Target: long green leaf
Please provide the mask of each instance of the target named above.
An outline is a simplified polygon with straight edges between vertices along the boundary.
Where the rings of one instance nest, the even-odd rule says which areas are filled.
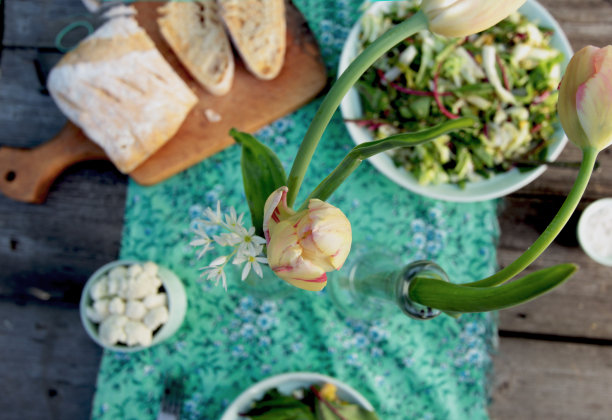
[[[500,286],[486,287],[473,287],[448,283],[437,279],[417,277],[411,281],[409,292],[410,299],[421,304],[444,311],[459,312],[482,312],[502,309],[518,305],[528,301],[551,290],[565,281],[579,268],[574,264],[567,263],[558,265],[537,271],[514,281]]]
[[[475,122],[472,118],[466,117],[446,121],[434,127],[429,128],[416,132],[396,134],[383,139],[363,143],[353,148],[340,163],[310,194],[300,209],[306,208],[310,199],[316,198],[325,201],[346,179],[364,160],[380,153],[399,147],[413,146],[431,141],[446,133],[456,130],[473,126]]]
[[[260,142],[250,134],[242,132],[232,128],[229,133],[242,147],[241,166],[245,193],[251,215],[253,225],[258,235],[263,236],[263,214],[265,201],[271,193],[280,187],[285,185],[286,177],[284,169],[277,155],[269,148]]]

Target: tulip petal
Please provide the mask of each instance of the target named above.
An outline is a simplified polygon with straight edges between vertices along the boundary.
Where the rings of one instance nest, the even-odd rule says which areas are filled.
[[[579,86],[576,94],[577,114],[581,125],[590,143],[599,150],[602,150],[612,143],[612,106],[610,106],[612,98],[612,47],[607,47],[609,51],[609,55],[605,55],[604,49],[598,51],[594,57],[593,63],[596,73],[584,83]]]
[[[296,213],[286,204],[287,187],[281,187],[266,200],[264,216],[264,230],[267,241],[267,259],[270,267],[276,275],[294,286],[305,290],[314,291],[322,290],[327,282],[326,272],[341,268],[349,253],[352,239],[350,223],[344,214],[334,206],[317,199],[310,200],[309,207]]]
[[[523,5],[526,0],[424,0],[422,3],[422,10],[428,18],[430,30],[440,35],[451,37],[461,37],[480,32],[496,24],[504,19]]]
[[[584,83],[593,75],[595,71],[593,59],[599,49],[593,46],[588,46],[575,53],[567,67],[565,74],[561,82],[559,90],[558,113],[561,124],[568,138],[579,147],[585,147],[590,145],[586,134],[577,115],[577,110],[576,97],[579,86]]]
[[[337,208],[318,199],[314,199],[309,201],[309,215],[310,225],[307,227],[310,231],[304,231],[305,227],[301,225],[298,229],[304,251],[305,257],[315,261],[327,271],[337,270],[340,269],[347,257],[350,250],[352,239],[352,233],[350,223],[344,214]]]
[[[269,244],[270,239],[269,230],[271,225],[279,222],[281,218],[285,218],[290,216],[295,213],[294,211],[287,206],[287,197],[288,187],[284,186],[274,191],[268,198],[265,203],[264,208],[263,229],[266,240]]]

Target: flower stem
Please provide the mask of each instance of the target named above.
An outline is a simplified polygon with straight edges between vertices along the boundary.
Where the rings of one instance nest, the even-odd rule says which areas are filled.
[[[596,161],[598,150],[591,147],[587,147],[583,149],[583,159],[575,182],[571,190],[561,208],[546,229],[534,243],[519,257],[513,262],[495,274],[487,278],[474,282],[465,284],[465,286],[478,287],[485,287],[499,285],[509,280],[522,271],[530,264],[548,247],[561,231],[568,221],[576,208],[586,188],[593,170]]]
[[[411,35],[427,27],[427,17],[419,10],[408,19],[388,31],[371,44],[355,58],[333,85],[318,109],[306,133],[298,151],[287,181],[288,190],[287,201],[289,207],[293,206],[310,161],[325,129],[344,96],[370,66],[386,52]]]
[[[475,121],[469,117],[465,117],[447,121],[434,127],[412,133],[406,133],[398,134],[379,140],[362,143],[351,150],[334,170],[314,189],[301,206],[299,210],[306,208],[310,199],[319,199],[325,201],[346,179],[361,163],[363,160],[380,153],[399,147],[415,146],[432,140],[450,131],[470,127],[474,125]]]

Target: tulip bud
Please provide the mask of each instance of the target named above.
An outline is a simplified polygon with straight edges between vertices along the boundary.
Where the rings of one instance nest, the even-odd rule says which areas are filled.
[[[440,35],[451,37],[464,37],[484,30],[496,24],[518,9],[526,0],[423,0],[421,7],[422,11],[428,19],[429,23],[429,29],[433,32]]]
[[[581,148],[592,147],[600,151],[612,144],[612,45],[601,48],[587,46],[576,53],[572,58],[569,63],[559,88],[558,113],[562,126],[569,139]]]
[[[263,227],[267,242],[267,255],[269,266],[279,277],[297,287],[311,291],[319,291],[325,287],[327,280],[326,272],[340,269],[349,254],[352,238],[350,222],[339,209],[327,203],[317,199],[310,200],[308,208],[297,212],[288,207],[286,201],[288,187],[281,187],[269,196],[265,204]]]

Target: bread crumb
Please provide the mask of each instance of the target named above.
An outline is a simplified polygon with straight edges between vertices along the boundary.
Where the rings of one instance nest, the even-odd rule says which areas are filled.
[[[205,115],[209,122],[213,123],[220,122],[222,118],[221,115],[212,109],[206,109],[205,111]]]

